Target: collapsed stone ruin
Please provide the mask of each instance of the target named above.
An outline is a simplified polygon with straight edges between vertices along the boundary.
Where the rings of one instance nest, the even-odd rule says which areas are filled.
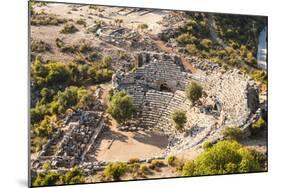
[[[110,26],[103,26],[105,27],[100,27],[96,30],[96,34],[98,35],[100,39],[108,43],[119,46],[123,46],[130,41],[138,36],[137,32],[134,31],[130,29],[122,27]]]
[[[45,145],[43,145],[42,150],[38,155],[36,159],[32,161],[32,169],[38,172],[42,169],[43,164],[47,161],[50,161],[51,169],[58,171],[63,172],[68,170],[74,166],[83,166],[86,160],[87,160],[87,156],[91,148],[94,147],[98,137],[102,131],[105,125],[104,115],[103,117],[104,112],[99,99],[101,90],[97,88],[95,95],[96,99],[96,103],[90,111],[78,110],[71,113],[65,117],[64,122],[64,126],[60,129],[58,129],[48,141]],[[100,168],[100,165],[106,165],[101,162],[96,165],[96,168]]]
[[[117,71],[113,78],[112,82],[114,90],[122,90],[133,97],[137,112],[135,118],[136,126],[149,130],[159,130],[169,137],[169,144],[164,154],[178,153],[184,150],[200,146],[201,143],[206,140],[215,141],[222,138],[222,130],[227,126],[236,126],[241,128],[246,132],[251,122],[258,118],[257,111],[259,107],[258,87],[246,76],[241,74],[236,70],[224,72],[220,67],[214,64],[197,59],[189,59],[195,67],[201,70],[199,74],[193,74],[182,66],[180,58],[175,55],[167,55],[159,53],[154,53],[144,52],[138,54],[137,69],[133,72],[124,73],[126,72]],[[191,81],[197,81],[203,88],[203,97],[194,105],[186,98],[184,90]],[[171,119],[172,112],[178,109],[185,111],[187,116],[187,122],[183,132],[177,131]],[[130,130],[131,125],[121,128]],[[205,67],[210,72],[203,72]]]

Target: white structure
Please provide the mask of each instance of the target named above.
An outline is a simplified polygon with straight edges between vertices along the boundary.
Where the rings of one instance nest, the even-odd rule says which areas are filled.
[[[259,40],[257,56],[257,63],[258,67],[264,70],[267,70],[267,27],[266,27],[260,32],[259,36]]]

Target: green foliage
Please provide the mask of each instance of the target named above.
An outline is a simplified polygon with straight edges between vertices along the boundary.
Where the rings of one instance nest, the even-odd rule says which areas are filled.
[[[257,70],[255,72],[254,70],[251,74],[251,78],[256,81],[264,83],[267,83],[267,77],[268,79],[267,74],[265,71]]]
[[[128,163],[136,163],[140,161],[140,159],[138,158],[132,158],[130,159],[129,159]]]
[[[254,157],[249,150],[243,148],[240,144],[235,141],[220,141],[212,147],[205,151],[201,154],[194,160],[186,162],[184,166],[182,171],[182,175],[187,176],[209,175],[220,174],[237,173],[254,172],[262,170],[259,163]]]
[[[260,134],[261,132],[262,131],[263,131],[266,125],[266,123],[262,117],[260,117],[256,122],[251,125],[251,130],[252,134],[256,136]]]
[[[191,44],[192,44],[197,41],[196,37],[189,33],[186,33],[179,35],[176,39],[177,42],[182,45]]]
[[[114,163],[110,163],[105,169],[103,173],[108,179],[119,180],[121,176],[125,174],[128,170],[128,166],[124,163],[118,162]]]
[[[172,118],[175,124],[176,124],[176,128],[179,130],[182,130],[184,127],[184,125],[187,121],[186,113],[184,111],[180,110],[175,110],[172,114]]]
[[[241,129],[237,127],[225,127],[224,131],[223,129],[223,134],[224,138],[231,140],[234,140],[238,141],[242,139],[243,137],[243,133]]]
[[[132,97],[127,95],[125,92],[121,91],[122,92],[118,92],[112,96],[109,106],[108,110],[107,110],[118,123],[122,123],[131,118],[135,111],[135,109],[133,105],[133,99]]]
[[[33,186],[43,186],[56,185],[67,184],[71,184],[84,183],[85,181],[84,175],[83,174],[81,170],[76,167],[69,171],[65,174],[56,173],[56,172],[47,171],[43,173],[39,173],[33,183]]]
[[[187,52],[192,55],[195,55],[197,52],[197,48],[195,44],[187,44],[186,47]]]
[[[165,166],[165,163],[163,161],[157,160],[152,160],[151,164],[148,166],[150,169],[154,170],[158,170],[160,168]]]
[[[52,135],[54,131],[54,127],[52,125],[52,118],[50,116],[47,115],[43,117],[45,118],[39,123],[36,123],[32,125],[32,130],[33,130],[35,135],[41,137],[46,138],[50,138]]]
[[[36,152],[40,152],[38,151],[42,150],[42,146],[47,143],[47,139],[43,137],[44,138],[40,137],[37,136],[37,137],[32,138],[31,141],[31,149],[32,153]]]
[[[211,48],[212,42],[212,41],[208,39],[205,39],[201,40],[200,44],[203,49],[209,50],[210,46]]]
[[[79,31],[75,26],[76,25],[70,24],[65,24],[63,28],[60,32],[64,34],[71,34],[76,32]]]
[[[50,45],[47,43],[41,40],[32,40],[31,45],[31,50],[32,52],[36,52],[40,53],[41,52],[50,51],[51,49]]]
[[[34,179],[33,186],[40,186],[55,185],[59,184],[59,182],[60,174],[59,174],[55,172],[48,172],[47,174],[41,173],[39,173],[35,180]]]
[[[187,86],[186,91],[186,95],[189,100],[193,103],[195,103],[202,95],[203,88],[197,83],[196,82],[192,82]]]
[[[66,23],[66,19],[59,18],[57,15],[51,14],[47,14],[43,12],[41,13],[34,13],[34,11],[32,8],[33,12],[32,10],[31,23],[31,25],[37,26],[41,26],[41,25],[45,26],[52,25],[59,25],[65,23]]]
[[[140,168],[140,170],[143,175],[148,174],[150,174],[151,173],[147,165],[141,165]]]
[[[80,169],[76,167],[74,168],[70,171],[68,172],[64,175],[60,177],[60,182],[63,184],[71,184],[84,183],[85,181],[84,175],[83,174],[81,169],[80,171]]]
[[[97,63],[97,65],[93,66],[85,64],[86,65],[79,65],[72,63],[65,64],[60,62],[50,62],[46,64],[43,63],[39,60],[35,60],[31,65],[31,76],[32,84],[39,89],[44,87],[49,88],[55,88],[63,86],[72,85],[84,85],[90,83],[99,84],[99,83],[111,80],[113,72],[107,68],[103,68],[108,66],[104,63]]]
[[[85,28],[87,24],[85,20],[83,19],[79,19],[76,21],[76,24],[81,25],[83,25]]]
[[[177,158],[174,156],[169,156],[167,159],[168,165],[173,166],[174,166]]]
[[[139,29],[143,30],[148,28],[148,25],[146,24],[139,24],[138,27]]]
[[[206,140],[203,144],[203,149],[206,150],[212,147],[213,145],[211,142],[207,141]]]
[[[51,169],[51,165],[50,167],[51,163],[48,159],[47,162],[46,160],[42,167],[43,170],[45,171],[49,171]]]

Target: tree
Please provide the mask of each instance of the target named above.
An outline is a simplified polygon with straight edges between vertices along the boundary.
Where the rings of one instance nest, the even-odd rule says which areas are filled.
[[[249,150],[241,146],[238,142],[234,141],[229,141],[221,141],[214,145],[210,149],[206,150],[201,154],[194,160],[186,162],[184,166],[182,171],[182,175],[187,176],[209,175],[218,174],[238,173],[253,172],[260,171],[261,169],[259,162],[255,158]]]
[[[135,109],[133,105],[133,99],[132,97],[127,95],[125,92],[121,91],[122,92],[117,92],[116,94],[112,96],[109,106],[108,110],[107,110],[118,123],[123,123],[127,120],[130,119],[135,111]]]
[[[187,86],[186,91],[186,95],[191,102],[194,103],[199,99],[202,95],[203,88],[197,83],[196,82],[192,82]]]
[[[184,111],[180,110],[175,110],[172,114],[172,118],[176,125],[176,128],[179,130],[183,129],[184,125],[187,121],[186,113]]]

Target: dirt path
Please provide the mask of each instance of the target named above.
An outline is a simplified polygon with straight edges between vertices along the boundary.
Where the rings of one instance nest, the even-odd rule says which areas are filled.
[[[164,52],[177,54],[177,53],[173,48],[169,47],[166,46],[164,42],[157,37],[157,36],[149,34],[150,33],[146,33],[146,37],[147,35],[160,49],[164,51]],[[196,73],[196,69],[192,66],[193,65],[186,60],[186,59],[179,55],[181,59],[181,61],[184,66],[186,70],[190,70],[192,73]]]

